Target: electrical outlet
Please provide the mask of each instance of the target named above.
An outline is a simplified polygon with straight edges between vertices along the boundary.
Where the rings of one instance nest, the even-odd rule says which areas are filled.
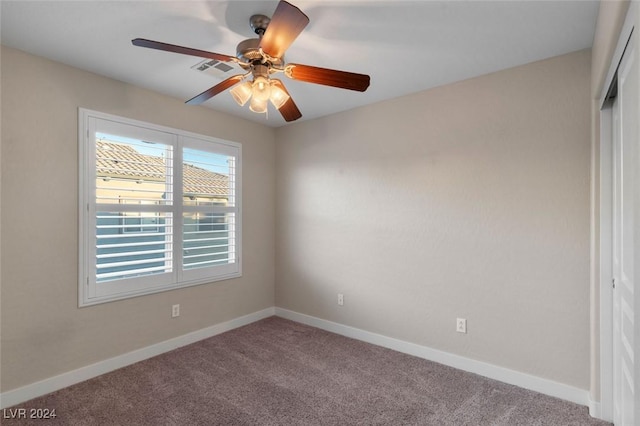
[[[339,306],[343,306],[344,304],[344,297],[342,293],[339,293],[338,296],[338,304]]]
[[[180,306],[179,304],[176,304],[172,305],[172,318],[174,318],[179,317],[180,313]]]
[[[467,333],[467,320],[462,318],[457,318],[456,327],[456,331],[460,333]]]

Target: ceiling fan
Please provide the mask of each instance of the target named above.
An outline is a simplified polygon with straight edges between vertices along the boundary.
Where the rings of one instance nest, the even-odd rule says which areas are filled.
[[[286,1],[281,0],[278,5],[271,19],[263,15],[253,15],[250,19],[250,26],[259,37],[238,43],[236,57],[139,38],[132,40],[133,45],[165,51],[213,59],[223,62],[235,62],[247,73],[232,76],[185,102],[188,104],[197,105],[230,88],[233,97],[241,107],[251,98],[250,109],[258,113],[266,113],[269,100],[276,107],[287,122],[299,119],[302,115],[281,80],[270,77],[278,72],[295,80],[357,91],[364,92],[370,84],[370,77],[366,75],[292,63],[285,63],[284,56],[285,52],[309,22],[309,18],[299,9]],[[252,81],[239,82],[252,75]]]

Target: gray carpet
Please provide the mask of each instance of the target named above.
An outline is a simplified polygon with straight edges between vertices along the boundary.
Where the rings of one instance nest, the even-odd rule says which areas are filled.
[[[421,359],[351,339],[276,317],[271,317],[30,401],[19,406],[25,408],[56,408],[56,420],[35,421],[31,424],[108,425],[555,425],[607,425],[590,417],[587,408]],[[24,421],[3,419],[2,425],[30,424]]]

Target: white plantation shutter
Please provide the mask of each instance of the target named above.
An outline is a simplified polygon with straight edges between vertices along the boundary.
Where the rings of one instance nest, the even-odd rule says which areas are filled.
[[[233,143],[80,109],[81,210],[81,249],[80,305],[85,305],[240,276],[240,235],[239,212],[240,144]]]
[[[237,157],[232,150],[219,149],[216,153],[206,149],[208,145],[206,141],[193,138],[183,138],[184,145],[182,164],[183,183],[182,188],[183,211],[182,220],[182,274],[185,279],[200,279],[209,274],[212,268],[230,273],[237,268],[236,247],[237,240],[236,223],[236,216],[238,209],[236,205],[236,180],[237,172],[236,165]]]
[[[113,135],[100,131],[101,124],[98,120],[95,142],[96,162],[96,278],[99,282],[172,272],[172,212],[157,210],[162,205],[171,205],[173,197],[172,192],[173,171],[172,146],[156,142],[145,142],[124,139],[119,135]]]

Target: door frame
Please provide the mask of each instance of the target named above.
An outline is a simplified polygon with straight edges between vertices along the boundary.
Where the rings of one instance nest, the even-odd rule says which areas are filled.
[[[607,421],[613,421],[613,326],[612,249],[613,232],[612,228],[613,200],[612,186],[613,180],[613,112],[612,103],[609,98],[610,90],[616,79],[618,67],[622,59],[628,42],[636,26],[639,11],[636,2],[632,2],[629,7],[607,74],[599,100],[600,113],[599,117],[600,121],[599,180],[598,184],[599,196],[599,257],[593,260],[599,263],[599,309],[600,327],[599,331],[600,381],[600,405],[597,417]]]
[[[613,158],[612,135],[613,108],[610,101],[600,110],[600,180],[599,184],[600,196],[599,216],[600,220],[599,272],[600,324],[600,412],[598,417],[607,421],[613,421],[613,299],[612,276],[613,268],[611,256],[612,252],[612,207],[613,196],[612,191],[613,171],[612,162]]]

